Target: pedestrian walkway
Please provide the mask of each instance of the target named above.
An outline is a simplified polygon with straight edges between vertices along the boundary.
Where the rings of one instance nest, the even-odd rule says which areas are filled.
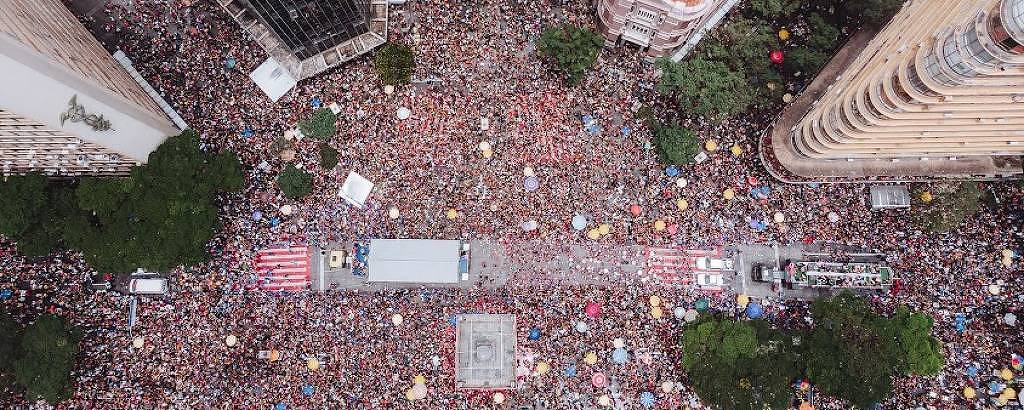
[[[260,276],[259,285],[261,289],[271,291],[295,291],[307,289],[310,283],[310,263],[309,248],[305,246],[291,246],[266,249],[258,252],[254,264]]]

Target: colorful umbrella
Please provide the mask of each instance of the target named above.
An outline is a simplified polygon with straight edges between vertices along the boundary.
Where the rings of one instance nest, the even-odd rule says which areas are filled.
[[[596,318],[600,316],[602,310],[601,305],[595,302],[588,302],[585,307],[585,313],[592,318]]]
[[[314,392],[314,387],[310,385],[306,385],[302,387],[302,391],[303,395],[307,396],[311,396]]]
[[[531,176],[524,179],[524,187],[526,190],[531,192],[537,190],[540,186],[539,181],[535,176]]]
[[[627,362],[629,357],[628,352],[623,348],[615,348],[612,353],[612,361],[618,364],[623,364]]]
[[[670,177],[675,177],[679,175],[680,173],[679,169],[675,166],[673,165],[669,165],[665,170],[666,175]]]
[[[572,218],[571,223],[572,227],[577,231],[581,231],[585,229],[588,223],[587,218],[581,214],[577,214]]]
[[[539,328],[535,327],[534,327],[532,328],[531,328],[528,335],[528,339],[532,341],[534,341],[539,340],[541,336],[541,332]]]
[[[287,406],[283,403],[277,403],[275,406],[275,410],[286,410],[287,408]]]
[[[652,408],[655,402],[655,397],[653,393],[648,391],[645,391],[640,393],[639,400],[640,404],[646,408]]]
[[[635,217],[640,215],[642,211],[642,209],[639,205],[635,204],[634,204],[629,207],[629,212]]]
[[[262,219],[262,212],[258,210],[253,212],[251,218],[253,221],[257,221],[261,219]]]
[[[10,289],[3,289],[1,290],[0,291],[0,299],[6,300],[11,298],[14,292]]]
[[[564,374],[569,377],[575,377],[577,374],[577,370],[575,365],[573,364],[568,364],[564,369]]]
[[[589,327],[585,322],[581,321],[577,321],[575,325],[575,330],[581,333],[586,333],[589,329]]]
[[[769,55],[769,57],[770,61],[774,64],[781,64],[784,60],[784,53],[780,50],[772,50]]]
[[[695,303],[695,307],[697,311],[706,311],[709,307],[709,301],[703,298],[698,300]]]
[[[746,309],[746,313],[749,318],[753,319],[757,319],[763,317],[763,310],[761,305],[757,303],[750,303]]]
[[[595,372],[592,376],[591,381],[594,387],[605,387],[608,381],[607,377],[601,372]]]

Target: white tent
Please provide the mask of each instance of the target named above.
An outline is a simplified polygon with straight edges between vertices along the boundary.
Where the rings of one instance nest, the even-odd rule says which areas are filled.
[[[274,103],[295,86],[297,82],[284,67],[281,66],[273,57],[269,58],[250,74],[250,77],[258,86]]]
[[[455,240],[390,239],[372,239],[370,243],[367,278],[368,282],[431,283],[442,283],[453,284],[459,281],[459,270],[461,241]]]
[[[362,176],[351,170],[339,192],[339,196],[349,203],[359,208],[363,208],[374,186],[374,184]]]

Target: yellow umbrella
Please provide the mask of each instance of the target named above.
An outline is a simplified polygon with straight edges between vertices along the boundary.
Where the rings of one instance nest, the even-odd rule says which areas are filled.
[[[790,33],[787,29],[783,28],[779,30],[778,35],[779,39],[783,41],[787,41],[790,37]]]
[[[737,304],[741,307],[746,307],[749,303],[749,296],[745,294],[739,294],[741,295],[737,295]]]
[[[408,389],[405,393],[405,398],[409,401],[413,401],[415,400],[415,396],[413,391],[412,389]]]
[[[587,352],[584,358],[584,362],[587,364],[592,365],[596,364],[598,359],[596,353],[592,352]]]
[[[731,188],[727,188],[723,193],[723,197],[728,200],[734,199],[735,195],[735,191]]]
[[[1003,249],[1001,252],[1002,257],[1005,258],[1012,258],[1014,252],[1008,249]]]
[[[425,376],[421,375],[416,375],[413,380],[414,382],[414,384],[424,384],[426,380]]]
[[[662,231],[666,228],[666,224],[665,222],[661,220],[657,220],[654,224],[654,229],[657,231]]]
[[[309,358],[307,361],[307,368],[312,371],[317,371],[320,367],[320,363],[318,359],[314,358]]]
[[[652,295],[649,299],[649,304],[653,307],[655,307],[660,306],[662,301],[660,297],[656,295]]]
[[[734,144],[730,149],[731,152],[734,156],[739,157],[743,154],[743,150],[742,149],[738,144]]]
[[[712,152],[716,151],[718,147],[717,142],[713,139],[708,139],[705,144],[705,148],[708,152]]]
[[[1012,371],[1007,368],[1003,368],[1000,372],[1000,377],[1004,380],[1008,381],[1012,379],[1013,379],[1014,375]]]
[[[924,192],[920,194],[920,200],[925,203],[929,203],[934,199],[933,194],[929,191],[924,191]]]
[[[600,224],[598,228],[599,233],[602,235],[606,235],[610,233],[611,226],[608,224]]]
[[[457,210],[453,209],[449,209],[446,214],[447,218],[451,220],[453,220],[457,218],[458,214]]]
[[[493,151],[488,149],[489,150],[486,150],[482,151],[482,156],[486,159],[488,159],[492,157],[493,155]]]
[[[611,402],[610,397],[607,395],[603,395],[598,398],[598,404],[604,407],[606,407],[610,406]]]
[[[660,306],[656,306],[651,308],[651,314],[654,319],[659,319],[663,316],[664,312]]]
[[[600,229],[598,228],[592,228],[594,229],[590,229],[587,233],[587,237],[592,240],[596,240],[600,238]]]
[[[550,368],[549,364],[543,361],[537,363],[536,370],[537,374],[542,375],[547,373],[550,369]]]
[[[677,208],[681,211],[687,210],[688,206],[688,201],[685,199],[680,198],[676,202]]]
[[[963,396],[968,399],[972,399],[976,397],[976,392],[974,388],[968,386],[963,389]]]
[[[279,360],[281,355],[280,351],[276,350],[271,350],[268,357],[268,361],[272,361],[271,362]]]
[[[1008,400],[1012,400],[1016,398],[1017,397],[1017,393],[1014,388],[1009,387],[1005,388],[1001,395],[1006,397]]]

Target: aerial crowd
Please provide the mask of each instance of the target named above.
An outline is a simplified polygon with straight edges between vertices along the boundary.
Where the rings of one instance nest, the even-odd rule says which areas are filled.
[[[511,403],[539,408],[589,408],[606,396],[627,408],[643,408],[643,393],[654,394],[653,409],[703,408],[676,364],[677,336],[685,322],[672,314],[675,307],[691,308],[698,299],[709,299],[711,311],[740,312],[734,293],[708,293],[610,269],[589,269],[586,284],[552,284],[546,261],[579,248],[626,259],[645,246],[708,249],[729,245],[810,242],[880,251],[903,279],[898,291],[870,295],[872,305],[884,313],[904,304],[933,316],[947,363],[937,378],[900,378],[883,408],[988,408],[984,397],[968,401],[962,394],[964,386],[983,387],[1024,348],[1024,332],[1002,320],[1024,304],[1020,274],[1021,222],[1008,210],[1024,201],[1024,192],[1016,182],[986,184],[1002,205],[986,207],[948,234],[930,234],[913,225],[908,210],[871,212],[864,185],[791,185],[775,182],[760,166],[754,145],[774,114],[758,112],[716,123],[695,120],[687,124],[710,147],[707,160],[667,174],[651,148],[651,132],[635,113],[657,99],[655,69],[637,49],[605,49],[581,85],[568,86],[546,69],[530,45],[545,25],[563,21],[592,26],[588,2],[494,1],[420,0],[391,14],[391,41],[410,44],[417,60],[414,83],[385,94],[367,57],[303,82],[277,102],[270,102],[248,76],[267,56],[214,2],[146,1],[124,8],[112,4],[88,25],[131,57],[136,67],[213,149],[233,149],[246,166],[246,190],[222,201],[222,231],[210,245],[211,262],[171,271],[172,296],[140,299],[137,322],[128,334],[125,296],[91,291],[85,285],[94,272],[70,251],[40,260],[25,260],[11,244],[0,244],[0,287],[14,290],[13,297],[0,302],[22,322],[46,311],[66,315],[86,332],[67,408],[445,408],[505,408]],[[504,288],[339,290],[326,292],[264,293],[246,288],[255,276],[249,264],[257,250],[282,242],[324,243],[364,238],[429,238],[497,241],[515,266]],[[506,391],[507,401],[498,405],[492,393],[455,389],[453,314],[480,312],[517,314],[517,389]],[[297,165],[314,174],[313,193],[297,201],[284,198],[274,180],[285,163],[270,146],[314,110],[313,99],[340,106],[338,134],[328,143],[340,152],[340,164],[328,171],[318,166],[318,142],[307,139],[291,142]],[[353,208],[336,195],[348,171],[356,171],[376,184],[365,209]],[[765,303],[767,320],[780,324],[807,316],[805,303]],[[624,364],[611,359],[617,338],[631,354]],[[425,399],[408,397],[418,375],[428,388]],[[650,296],[658,296],[667,313],[653,317]],[[608,375],[609,386],[594,386],[592,374]],[[590,301],[603,307],[599,315],[588,315],[584,308]],[[819,398],[818,408],[842,408],[843,404]],[[581,214],[587,227],[575,230],[570,221]],[[594,239],[586,234],[604,224],[608,230]],[[1000,262],[1004,249],[1015,253],[1009,265]],[[404,106],[413,116],[401,121],[395,113]],[[530,175],[539,181],[535,190],[523,185]],[[954,324],[958,313],[967,319],[962,329]],[[285,204],[295,207],[288,216],[279,211]]]

